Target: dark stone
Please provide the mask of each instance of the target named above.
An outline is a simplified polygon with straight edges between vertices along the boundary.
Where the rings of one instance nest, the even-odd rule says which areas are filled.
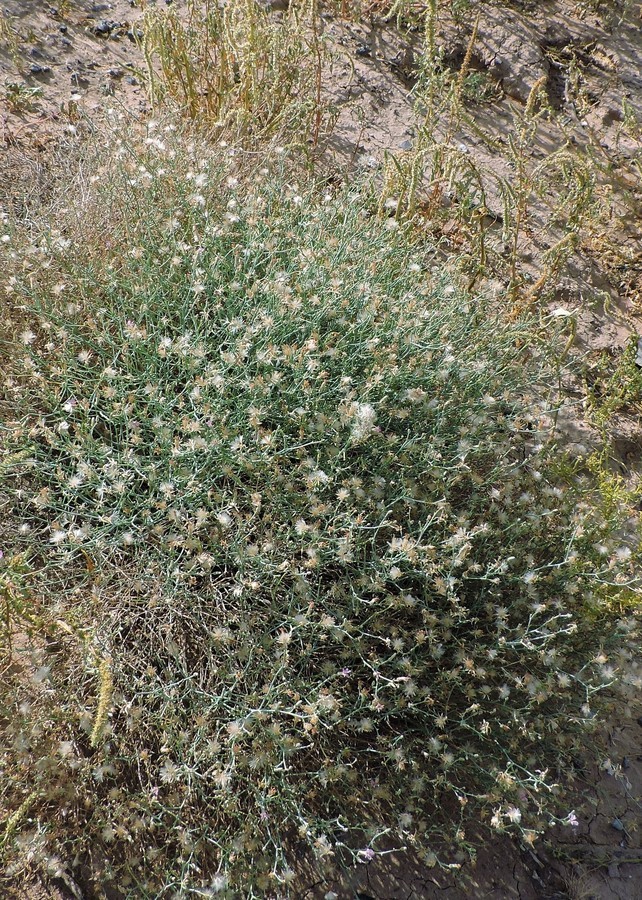
[[[97,36],[105,37],[110,35],[113,27],[113,23],[108,22],[107,20],[103,20],[91,28],[92,33],[93,33]]]
[[[102,20],[90,29],[93,34],[100,37],[108,38],[112,36],[117,36],[121,34],[121,30],[124,26],[123,23],[110,20]]]

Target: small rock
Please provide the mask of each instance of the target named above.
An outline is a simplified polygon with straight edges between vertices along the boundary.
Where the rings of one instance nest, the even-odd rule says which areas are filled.
[[[399,147],[402,150],[408,151],[412,150],[413,145],[411,140],[404,140],[400,142]]]
[[[367,44],[363,43],[359,43],[356,48],[356,55],[362,57],[369,57],[371,54],[371,47]]]
[[[122,35],[122,31],[125,26],[124,23],[111,20],[103,20],[89,30],[97,36],[105,38],[114,38]]]
[[[51,68],[48,66],[44,66],[35,63],[30,65],[29,69],[29,73],[33,76],[41,76],[47,74],[51,72]]]
[[[123,69],[119,68],[110,68],[108,72],[109,77],[115,79],[119,79],[123,77],[125,73]]]
[[[624,756],[622,760],[622,769],[625,770],[629,769],[631,765],[630,759],[628,757]]]
[[[621,877],[618,865],[615,863],[611,863],[608,867],[608,876],[611,878],[619,878]]]
[[[59,27],[59,29],[60,33],[65,34],[68,32],[68,26],[65,24],[61,24]]]
[[[111,23],[106,20],[103,20],[91,28],[92,33],[96,35],[96,36],[107,37],[111,34],[112,28],[114,23]]]
[[[637,366],[642,368],[642,336],[638,337],[637,349],[637,353],[635,363]],[[638,720],[638,724],[642,727],[642,716]]]
[[[130,76],[125,77],[125,82],[130,85],[135,86],[139,84],[139,80],[134,76]]]
[[[621,832],[625,831],[624,825],[620,819],[616,817],[611,823],[611,827],[615,830]]]
[[[638,725],[642,728],[642,716],[640,716],[637,720]],[[640,347],[640,341],[642,341],[642,337],[638,343],[638,354],[641,352]],[[642,365],[642,361],[640,364]]]

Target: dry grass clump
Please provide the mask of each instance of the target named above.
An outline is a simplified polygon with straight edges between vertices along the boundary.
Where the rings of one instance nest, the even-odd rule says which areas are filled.
[[[170,101],[178,111],[204,128],[224,129],[254,141],[276,134],[304,143],[309,140],[316,144],[324,117],[321,98],[321,68],[324,51],[318,31],[317,0],[291,0],[285,11],[277,16],[270,12],[268,6],[252,0],[223,4],[210,0],[187,0],[186,9],[147,7],[142,24],[142,45],[147,65],[147,79],[153,103]]]
[[[329,866],[349,856],[366,862],[394,840],[429,856],[444,837],[466,848],[474,822],[532,837],[558,810],[556,779],[595,715],[596,694],[616,676],[609,646],[618,629],[612,603],[633,580],[629,551],[593,504],[589,483],[574,474],[562,478],[545,435],[553,337],[542,340],[527,319],[508,324],[479,298],[471,305],[413,233],[371,214],[377,205],[359,185],[326,196],[290,177],[279,157],[238,181],[236,156],[223,149],[207,153],[156,128],[142,149],[124,141],[111,150],[111,176],[85,185],[85,205],[74,220],[36,220],[28,237],[7,226],[6,251],[14,270],[6,295],[19,336],[4,346],[12,360],[2,382],[7,438],[2,485],[4,628],[13,638],[2,683],[4,860],[10,875],[37,865],[124,897],[287,896],[305,853]]]
[[[479,18],[471,17],[472,27],[461,66],[455,71],[447,64],[447,48],[438,41],[440,18],[446,4],[432,0],[424,5],[422,18],[423,52],[419,58],[413,92],[420,124],[411,150],[386,155],[380,205],[394,209],[398,221],[411,219],[436,235],[446,225],[452,250],[458,255],[472,285],[485,276],[497,277],[505,283],[516,315],[552,296],[569,257],[605,222],[605,213],[596,190],[596,170],[591,158],[564,145],[536,160],[531,152],[539,127],[554,116],[546,95],[546,76],[535,81],[522,111],[514,114],[514,125],[501,152],[510,167],[510,178],[481,163],[462,140],[464,134],[474,135],[496,154],[500,149],[497,138],[478,125],[473,106],[500,87],[471,69],[478,37]],[[523,252],[532,231],[543,231],[550,241],[535,276],[524,263]],[[415,6],[404,1],[393,6],[402,19]]]

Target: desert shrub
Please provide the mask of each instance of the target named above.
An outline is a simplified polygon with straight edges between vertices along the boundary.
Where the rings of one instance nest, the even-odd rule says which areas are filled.
[[[15,271],[7,286],[11,312],[3,383],[7,455],[3,459],[4,593],[12,665],[2,685],[4,804],[9,813],[2,846],[11,873],[33,863],[71,872],[126,897],[285,896],[306,853],[328,864],[348,853],[365,862],[392,840],[412,845],[429,858],[438,835],[465,846],[474,823],[517,830],[527,839],[557,811],[556,780],[595,714],[595,694],[615,677],[607,646],[615,631],[612,597],[630,578],[628,554],[592,505],[589,483],[561,472],[545,433],[555,342],[526,319],[511,323],[481,297],[469,303],[427,246],[393,220],[381,220],[364,185],[328,193],[297,181],[277,155],[267,168],[238,175],[238,157],[228,151],[175,150],[171,133],[155,131],[142,149],[120,142],[105,173],[85,184],[73,218],[41,219],[3,245]]]
[[[251,0],[222,4],[209,0],[188,0],[183,8],[146,6],[141,29],[141,44],[146,62],[145,77],[153,104],[167,103],[203,128],[232,130],[252,142],[276,134],[301,144],[309,140],[316,144],[325,115],[321,95],[321,67],[326,54],[320,38],[317,0],[292,0],[284,11],[274,14],[267,5]]]

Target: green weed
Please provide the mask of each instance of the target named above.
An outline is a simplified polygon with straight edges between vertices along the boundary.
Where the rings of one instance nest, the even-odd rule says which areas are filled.
[[[32,111],[37,107],[37,101],[43,96],[43,89],[38,86],[34,87],[21,82],[5,81],[5,99],[11,109],[15,112],[20,113]]]
[[[639,415],[642,411],[642,372],[635,362],[637,353],[637,335],[633,335],[615,365],[611,354],[604,352],[596,363],[588,367],[587,376],[587,395],[591,417],[599,428],[605,428],[616,412],[629,409]]]

